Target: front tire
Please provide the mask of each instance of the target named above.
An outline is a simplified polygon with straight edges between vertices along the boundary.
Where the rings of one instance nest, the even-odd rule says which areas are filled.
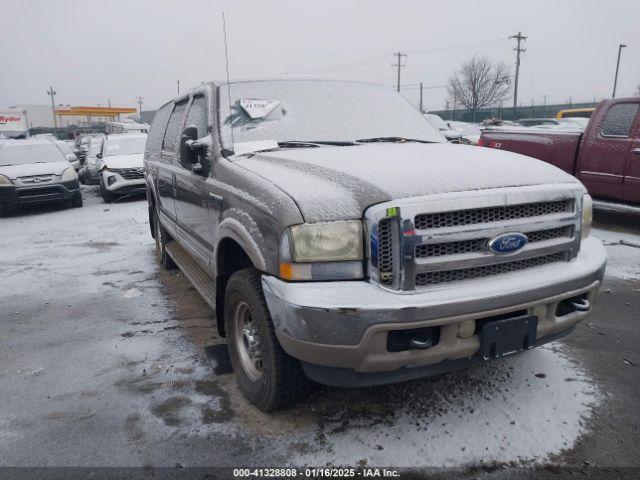
[[[273,324],[262,291],[259,272],[252,268],[236,271],[228,281],[225,293],[225,325],[229,354],[240,390],[249,401],[265,413],[295,403],[303,397],[309,384],[298,361],[284,352],[276,337]]]
[[[176,269],[177,266],[166,250],[166,244],[170,241],[170,237],[160,222],[157,209],[154,214],[153,221],[154,232],[155,234],[156,254],[157,260],[164,269],[169,270]]]

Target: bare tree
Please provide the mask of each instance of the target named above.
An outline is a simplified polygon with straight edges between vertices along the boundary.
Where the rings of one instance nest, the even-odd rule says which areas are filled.
[[[474,122],[477,110],[483,107],[493,105],[509,96],[510,90],[510,73],[509,68],[505,63],[499,62],[493,64],[487,56],[475,56],[462,64],[461,68],[452,75],[449,81],[448,92],[450,98],[454,104],[461,104],[467,107],[472,113]]]
[[[638,85],[635,92],[635,96],[640,96],[640,84],[638,84]]]

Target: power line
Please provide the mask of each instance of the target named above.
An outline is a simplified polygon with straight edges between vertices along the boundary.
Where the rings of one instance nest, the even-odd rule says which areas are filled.
[[[402,59],[403,57],[407,58],[407,54],[404,54],[400,52],[397,52],[393,54],[397,58],[397,62],[390,64],[394,67],[397,67],[397,92],[400,92],[401,76],[401,68],[403,68],[406,64],[402,64]]]
[[[521,42],[527,39],[528,37],[522,35],[519,31],[517,35],[510,36],[509,39],[517,39],[517,47],[513,50],[517,52],[516,66],[515,79],[514,92],[513,109],[515,114],[517,106],[518,87],[519,79],[520,59],[521,53],[523,53],[527,50],[521,47]]]
[[[348,70],[365,66],[385,60],[389,56],[386,54],[367,57],[357,62],[342,63],[324,67],[314,67],[287,73],[292,74],[302,74],[300,75],[319,73],[330,73],[338,71]],[[412,55],[421,55],[439,53],[462,50],[495,44],[503,43],[508,40],[504,38],[490,40],[442,47],[425,49],[410,50],[405,54]],[[355,54],[353,56],[357,57],[359,55]]]

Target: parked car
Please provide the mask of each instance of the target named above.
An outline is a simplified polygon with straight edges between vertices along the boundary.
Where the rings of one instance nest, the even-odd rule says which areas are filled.
[[[519,125],[527,127],[543,125],[559,125],[560,121],[556,119],[550,118],[525,118],[516,120]]]
[[[461,133],[462,135],[461,141],[473,145],[477,145],[481,133],[481,129],[476,125],[467,122],[455,121],[448,121],[447,124],[450,129],[455,130]]]
[[[545,163],[513,153],[447,143],[426,119],[392,89],[367,83],[305,80],[269,80],[203,84],[162,106],[156,114],[146,146],[145,165],[150,225],[159,263],[166,268],[179,267],[216,312],[218,331],[226,337],[231,361],[241,392],[265,412],[296,401],[304,393],[306,378],[328,385],[354,387],[405,381],[497,358],[537,346],[566,335],[591,312],[605,269],[605,250],[600,241],[590,236],[591,200],[584,187],[574,177]]]
[[[82,164],[84,164],[88,150],[89,150],[92,139],[97,138],[101,138],[104,136],[101,134],[81,134],[76,138],[74,152],[80,160]]]
[[[589,120],[583,118],[575,117],[570,118],[526,118],[517,120],[516,123],[525,127],[557,127],[573,129],[578,128],[583,130],[586,124],[580,120]]]
[[[6,140],[0,143],[0,216],[4,216],[13,212],[19,205],[65,201],[74,207],[81,207],[83,203],[76,172],[58,147],[48,139],[23,139],[19,140]]]
[[[557,114],[557,118],[590,118],[595,109],[593,106],[588,108],[564,109],[559,111]]]
[[[100,156],[102,153],[102,148],[104,140],[104,136],[92,136],[89,140],[88,148],[85,154],[84,164],[79,172],[79,176],[82,183],[90,185],[99,184]]]
[[[137,194],[144,194],[146,190],[146,183],[144,178],[143,159],[147,135],[143,133],[109,134],[105,139],[101,153],[99,157],[101,162],[99,175],[100,191],[105,202],[109,203],[119,196]]]
[[[73,167],[76,172],[80,169],[81,165],[70,144],[64,141],[56,140],[55,139],[55,143],[65,156],[65,157]]]
[[[484,130],[479,143],[483,146],[524,154],[550,163],[579,178],[594,197],[624,202],[640,203],[640,97],[605,100],[600,103],[591,117],[584,132],[529,130]]]
[[[448,142],[458,143],[463,136],[461,132],[452,129],[446,124],[442,118],[437,115],[428,113],[423,115],[433,127],[439,131],[441,135],[445,137]]]

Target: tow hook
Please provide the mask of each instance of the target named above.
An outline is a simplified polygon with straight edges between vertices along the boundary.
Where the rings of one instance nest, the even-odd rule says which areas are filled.
[[[582,312],[588,311],[591,307],[589,300],[582,298],[584,299],[578,299],[571,301],[570,305],[574,310]]]
[[[417,349],[425,349],[430,347],[434,345],[432,339],[421,340],[416,338],[412,338],[409,343],[413,347]]]

